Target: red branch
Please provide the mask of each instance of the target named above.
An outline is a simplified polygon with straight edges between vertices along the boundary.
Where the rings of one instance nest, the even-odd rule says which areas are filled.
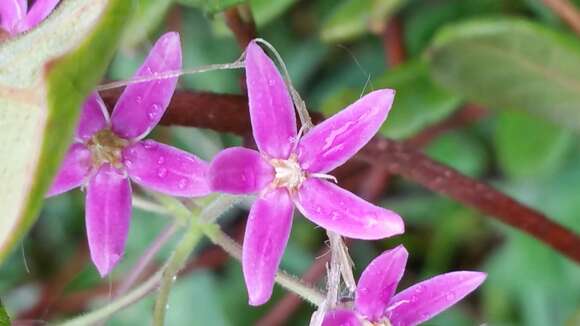
[[[404,177],[434,191],[448,196],[468,206],[472,207],[533,236],[573,260],[580,263],[580,236],[549,219],[543,214],[520,203],[485,183],[461,174],[455,170],[434,161],[415,149],[411,144],[378,137],[367,144],[356,157],[372,164],[381,164],[390,172]],[[251,130],[246,98],[238,95],[224,95],[178,91],[174,96],[167,112],[161,122],[165,125],[177,125],[212,129],[217,131],[242,134]],[[104,98],[111,108],[119,95],[119,91],[102,93]],[[320,121],[320,115],[312,115],[316,120]]]

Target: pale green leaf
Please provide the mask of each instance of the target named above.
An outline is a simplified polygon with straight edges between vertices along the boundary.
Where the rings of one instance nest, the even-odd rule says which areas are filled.
[[[580,129],[580,43],[576,37],[548,29],[540,25],[522,19],[508,18],[494,18],[496,19],[476,20],[450,26],[439,33],[428,51],[433,75],[442,85],[469,99],[493,108],[525,110],[571,128]]]
[[[255,21],[257,26],[263,26],[269,23],[280,16],[282,14],[296,2],[296,0],[278,0],[274,1],[270,0],[249,0],[250,7],[252,11],[253,17]]]
[[[26,232],[36,219],[46,190],[70,141],[81,103],[101,77],[116,47],[124,25],[131,12],[132,3],[124,0],[70,0],[62,2],[55,13],[37,29],[18,38],[0,45],[0,155],[3,159],[0,163],[0,205],[4,219],[0,225],[0,261],[4,260],[11,249]]]
[[[3,306],[1,300],[0,302],[0,326],[7,326],[11,325],[10,319],[4,307]]]
[[[136,10],[125,31],[122,43],[124,49],[131,50],[140,43],[148,39],[148,37],[161,22],[174,0],[134,0]]]

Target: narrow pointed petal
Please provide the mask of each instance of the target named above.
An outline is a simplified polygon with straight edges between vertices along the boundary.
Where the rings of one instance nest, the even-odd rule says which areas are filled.
[[[342,309],[335,309],[337,310],[332,310],[327,313],[321,326],[362,326],[362,324],[356,315],[352,310]]]
[[[417,284],[399,293],[392,298],[387,311],[387,317],[391,322],[392,326],[413,326],[423,322],[429,319],[453,305],[462,299],[482,284],[486,277],[485,273],[478,272],[460,271],[440,275]]]
[[[127,86],[117,102],[111,118],[113,131],[123,138],[130,139],[140,139],[147,135],[150,131],[160,120],[169,104],[177,83],[177,77],[174,77],[132,84]],[[179,33],[171,32],[163,35],[154,45],[145,61],[134,76],[136,77],[152,76],[156,73],[179,70],[182,66],[182,57]]]
[[[316,126],[300,140],[298,148],[298,157],[302,167],[307,171],[313,173],[325,173],[334,169],[344,163],[364,146],[377,132],[385,120],[393,103],[395,92],[389,89],[373,91],[333,116]]]
[[[320,226],[344,236],[357,239],[379,239],[403,233],[404,225],[399,215],[389,210],[371,204],[334,184],[320,179],[308,178],[302,185],[294,197],[294,201],[298,208],[304,216]]]
[[[292,101],[285,83],[273,62],[264,52],[256,42],[250,42],[247,48],[245,60],[246,70],[246,80],[248,92],[250,113],[254,139],[260,151],[265,153],[272,158],[288,158],[297,134],[296,119]]]
[[[0,26],[11,34],[17,31],[15,29],[20,21],[23,20],[26,15],[27,9],[27,0],[2,0],[0,3]]]
[[[31,8],[20,26],[20,31],[23,31],[31,29],[38,25],[41,22],[51,13],[61,0],[37,0]]]
[[[108,114],[105,104],[97,92],[94,92],[88,96],[83,105],[79,120],[79,123],[76,132],[76,138],[81,141],[89,140],[95,133],[107,126]]]
[[[265,193],[255,201],[252,207],[248,218],[243,245],[242,266],[249,297],[249,304],[255,306],[263,304],[268,301],[272,294],[276,273],[289,237],[292,222],[293,206],[286,189],[279,188]]]
[[[386,251],[371,262],[364,270],[359,280],[355,295],[355,309],[371,321],[378,321],[382,318],[391,298],[395,292],[398,284],[404,273],[408,255],[408,251],[401,245],[391,250]]]
[[[59,171],[54,179],[50,188],[46,195],[48,197],[54,196],[68,191],[81,185],[90,172],[91,162],[91,153],[83,144],[75,143],[70,147],[61,164]]]
[[[129,179],[114,168],[109,164],[105,164],[100,169],[91,179],[87,187],[86,198],[86,228],[91,258],[97,269],[102,277],[106,276],[122,258],[129,229],[131,210],[131,190]]]
[[[208,163],[191,154],[173,147],[150,140],[138,142],[128,147],[123,150],[123,162],[129,175],[136,183],[159,192],[175,196],[180,196],[193,197],[204,196],[210,193],[209,185],[207,179]]]
[[[215,156],[210,165],[208,176],[211,189],[215,191],[236,194],[256,193],[265,188],[274,178],[274,168],[256,151],[240,147],[234,147],[223,150]]]

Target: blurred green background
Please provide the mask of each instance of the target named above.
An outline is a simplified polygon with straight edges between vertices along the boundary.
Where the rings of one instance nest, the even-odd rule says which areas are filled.
[[[577,135],[580,128],[580,39],[540,0],[274,0],[249,0],[248,4],[257,25],[258,35],[273,44],[287,64],[294,84],[310,108],[330,115],[372,89],[387,87],[397,89],[396,101],[381,133],[393,139],[413,139],[428,127],[443,122],[474,104],[481,116],[430,136],[423,149],[433,158],[468,175],[487,182],[580,233],[580,146]],[[427,324],[432,325],[580,325],[580,267],[532,238],[457,203],[400,178],[391,179],[388,187],[374,198],[377,203],[401,213],[407,224],[406,235],[382,241],[353,241],[351,251],[358,275],[370,260],[384,250],[403,242],[410,252],[409,266],[401,287],[443,272],[464,269],[482,270],[490,274],[482,289]],[[109,279],[101,280],[87,258],[84,231],[83,193],[76,191],[46,201],[39,222],[0,270],[0,296],[11,318],[29,318],[41,321],[60,319],[108,302],[115,280],[121,279],[168,221],[165,217],[135,209],[125,258]],[[121,50],[109,68],[108,79],[128,79],[143,60],[149,46],[165,30],[178,30],[182,37],[185,68],[235,61],[241,51],[224,21],[221,11],[244,0],[137,0],[138,8]],[[172,292],[167,317],[167,325],[252,325],[271,312],[285,292],[277,287],[272,301],[260,308],[248,307],[240,265],[232,260],[215,262],[209,259],[179,278]],[[316,259],[325,238],[322,230],[298,216],[281,267],[300,276]],[[190,128],[158,128],[154,135],[209,160],[220,148],[243,142],[238,137]],[[221,71],[180,78],[181,88],[226,93],[240,93],[240,71]],[[149,298],[115,315],[109,325],[149,325],[153,299]],[[306,325],[314,308],[304,303],[287,321],[287,325]],[[233,232],[240,229],[247,212],[241,210],[228,217],[223,224]],[[404,49],[404,61],[395,67],[388,50],[394,41]],[[158,254],[160,265],[171,250],[170,244]],[[205,244],[198,251],[202,255],[212,248]],[[358,183],[369,180],[366,170]],[[388,32],[398,25],[400,34]],[[361,185],[350,189],[360,193]]]

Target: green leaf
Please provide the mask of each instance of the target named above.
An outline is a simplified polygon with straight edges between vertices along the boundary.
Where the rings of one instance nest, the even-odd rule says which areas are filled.
[[[467,175],[476,177],[481,175],[485,170],[488,160],[485,149],[481,141],[466,132],[449,132],[435,139],[427,148],[426,152],[430,157]]]
[[[375,89],[391,88],[396,90],[395,102],[389,114],[387,121],[381,129],[381,133],[387,137],[401,139],[414,135],[425,127],[445,118],[457,108],[460,102],[459,98],[451,95],[437,86],[431,81],[425,63],[418,61],[412,61],[387,72],[382,76],[374,80],[369,85]],[[334,114],[359,98],[361,92],[349,89],[329,98],[322,106],[323,113],[328,116]]]
[[[477,20],[449,26],[438,34],[430,48],[428,56],[434,78],[446,87],[470,100],[495,108],[525,110],[571,128],[580,129],[580,44],[576,38],[550,30],[542,26],[522,19],[509,18],[494,18],[496,19]]]
[[[11,324],[10,319],[6,311],[3,306],[1,300],[0,302],[0,326],[10,326]]]
[[[571,148],[573,136],[571,131],[562,129],[555,125],[540,119],[520,112],[506,111],[499,115],[494,137],[494,144],[497,151],[500,166],[505,173],[512,177],[529,177],[544,176],[557,170],[563,164],[567,154]]]
[[[49,19],[37,29],[16,39],[0,45],[0,106],[2,110],[0,121],[0,157],[11,159],[0,162],[0,206],[3,212],[3,221],[0,227],[0,262],[4,260],[11,249],[36,220],[45,192],[71,139],[81,103],[101,77],[116,47],[124,25],[131,12],[131,2],[120,0],[101,1],[85,0],[69,0],[63,2]],[[73,49],[77,48],[63,57],[57,58]]]
[[[278,0],[274,1],[270,0],[249,0],[250,7],[252,11],[253,17],[256,24],[259,27],[266,25],[281,15],[294,4],[297,0]]]
[[[183,5],[197,8],[201,9],[208,14],[214,14],[225,10],[231,7],[242,3],[247,0],[176,0],[176,2]]]
[[[370,30],[377,31],[381,31],[385,23],[392,14],[402,7],[406,0],[345,0],[335,7],[323,24],[321,30],[321,38],[327,42],[338,42],[350,40],[360,36]]]
[[[147,38],[159,25],[173,2],[173,0],[135,0],[135,6],[136,10],[123,35],[122,45],[124,49],[132,49]]]

